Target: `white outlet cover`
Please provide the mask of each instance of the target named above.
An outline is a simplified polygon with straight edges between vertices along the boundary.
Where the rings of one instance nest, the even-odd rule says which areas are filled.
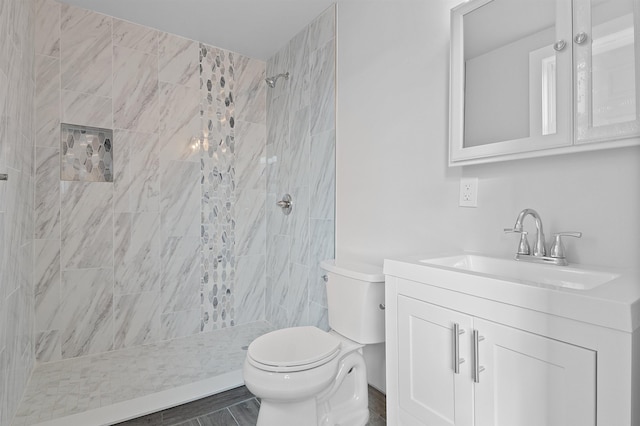
[[[459,206],[464,207],[477,207],[478,187],[478,178],[462,178],[460,181],[460,187]]]

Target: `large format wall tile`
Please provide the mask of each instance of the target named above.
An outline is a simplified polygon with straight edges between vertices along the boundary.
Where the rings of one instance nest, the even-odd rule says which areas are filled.
[[[265,63],[261,61],[240,55],[237,55],[235,61],[235,77],[236,93],[235,102],[237,114],[237,120],[260,124],[264,124],[266,120],[266,91],[268,86],[265,83],[266,74]]]
[[[115,128],[134,130],[142,132],[152,133],[156,131],[158,126],[158,81],[157,66],[158,56],[154,54],[148,54],[124,47],[115,46],[113,52],[114,61],[113,90],[113,104],[114,124]]]
[[[287,153],[288,160],[288,188],[309,186],[310,146],[309,119],[309,106],[303,108],[291,113],[290,134],[289,149]],[[314,159],[312,161],[321,161],[325,159]]]
[[[200,304],[200,237],[171,237],[164,242],[161,255],[162,267],[161,285],[162,299],[161,309],[163,313],[188,310],[197,308]]]
[[[310,200],[309,187],[296,187],[291,191],[292,199],[295,200],[295,212],[293,209],[289,216],[291,239],[290,262],[306,266],[309,266],[309,255],[311,243],[310,232]]]
[[[267,76],[289,71],[291,79],[278,81],[277,88],[267,90],[267,200],[266,204],[267,224],[267,276],[265,306],[266,318],[277,327],[308,324],[327,328],[326,292],[319,261],[334,257],[335,154],[335,7],[331,7],[299,33],[267,62]],[[274,205],[286,191],[292,195],[294,206],[290,216],[284,216]]]
[[[265,255],[256,255],[254,256],[239,256],[237,260],[235,282],[235,320],[237,325],[243,324],[255,321],[265,320],[265,292],[266,288],[265,265]]]
[[[321,219],[333,219],[335,215],[335,131],[331,130],[311,137],[311,155],[310,188],[313,195],[310,207],[311,217]]]
[[[235,241],[235,253],[239,256],[261,254],[265,253],[266,236],[265,205],[266,196],[263,190],[252,190],[247,189],[238,192],[236,201],[233,212],[236,224]]]
[[[310,119],[310,129],[312,135],[335,128],[335,40],[331,40],[327,44],[315,51],[311,52],[310,79],[310,98],[315,101],[311,104]]]
[[[159,31],[155,30],[151,28],[114,18],[113,21],[113,45],[125,47],[156,55],[158,54],[158,45]]]
[[[236,186],[237,190],[252,189],[266,191],[266,127],[264,123],[258,124],[249,122],[239,121],[236,125],[235,138],[236,136],[236,159],[235,163],[236,179]]]
[[[34,251],[33,236],[34,232],[35,130],[35,62],[36,44],[35,40],[36,6],[34,0],[2,0],[0,4],[0,172],[9,174],[9,181],[0,183],[0,424],[8,426],[14,417],[32,370],[35,360],[34,344],[35,340],[34,285]]]
[[[115,215],[114,230],[114,261],[115,295],[154,291],[160,289],[160,220],[159,213],[120,213]]]
[[[36,336],[35,349],[35,358],[40,362],[47,362],[58,361],[62,359],[61,343],[60,338],[61,334],[59,330],[48,330],[46,331],[38,332]]]
[[[161,157],[163,161],[180,160],[197,161],[200,155],[199,146],[194,144],[195,140],[200,137],[201,130],[200,107],[200,91],[194,88],[167,83],[160,83],[160,118],[159,135],[162,148]]]
[[[2,246],[13,253],[1,273],[13,283],[35,282],[37,324],[20,324],[20,329],[35,329],[34,348],[39,360],[44,362],[182,336],[236,324],[235,316],[246,322],[265,318],[266,189],[266,63],[152,29],[50,0],[34,0],[33,23],[38,22],[36,75],[21,77],[7,61],[10,49],[30,43],[17,23],[26,21],[22,0],[5,0],[0,6],[0,33],[11,38],[8,44],[0,36],[0,94],[9,110],[0,112],[0,166],[20,171],[37,170],[36,178],[13,179],[14,187],[0,186],[0,209],[24,195],[38,204],[3,213]],[[60,122],[113,129],[113,183],[60,182]],[[19,99],[36,96],[37,122]],[[37,133],[38,151],[25,147],[26,135],[31,127]],[[37,255],[34,278],[20,270],[20,265],[31,263],[34,251]],[[288,110],[282,115],[283,135],[288,140]],[[281,160],[289,157],[286,143],[278,145]],[[278,100],[285,111],[289,101],[286,89]],[[242,265],[240,290],[236,290],[238,263]],[[19,219],[33,217],[27,209],[36,208],[35,221]],[[282,308],[283,325],[292,316]],[[288,173],[284,164],[278,171],[285,180]],[[40,240],[32,244],[26,236],[36,234]],[[8,2],[11,18],[2,12]],[[25,67],[33,60],[23,56]],[[203,52],[205,68],[199,69]],[[0,311],[7,301],[0,297]],[[281,243],[292,244],[287,235]]]
[[[118,349],[128,347],[151,343],[160,339],[160,319],[159,298],[160,292],[149,292],[124,295],[115,298],[114,307],[114,349]]]
[[[308,324],[308,320],[309,308],[308,304],[309,284],[309,268],[295,263],[290,263],[290,285],[285,300],[284,305],[290,315],[290,325],[297,325]]]
[[[161,314],[161,339],[165,340],[197,334],[200,330],[200,308],[197,309]]]
[[[113,229],[112,184],[107,183],[63,182],[61,186],[61,261],[62,269],[113,267]]]
[[[58,147],[52,148],[47,148],[37,147],[36,152],[35,208],[35,238],[60,239],[60,156]]]
[[[158,136],[154,133],[142,133],[119,130],[115,132],[115,138],[118,142],[118,148],[114,152],[114,162],[117,166],[114,178],[114,210],[118,212],[158,212],[160,208],[160,185]]]
[[[198,163],[170,161],[164,171],[161,183],[162,187],[161,216],[164,236],[200,236],[200,168]]]
[[[60,104],[61,100],[60,85],[60,62],[58,58],[52,58],[45,56],[37,55],[36,60],[36,146],[59,147],[60,127]]]
[[[60,57],[60,24],[61,4],[53,0],[36,0],[36,20],[37,30],[35,36],[35,43],[36,53],[53,57]]]
[[[61,275],[61,345],[63,358],[74,357],[112,350],[113,346],[113,275],[110,268],[63,271]]]
[[[35,278],[34,282],[35,286],[35,321],[37,330],[51,330],[60,328],[60,244],[59,240],[35,240]]]
[[[66,123],[87,126],[103,128],[112,128],[113,124],[112,102],[112,98],[99,96],[73,91],[63,90],[61,96],[61,109],[62,121]]]
[[[289,43],[291,56],[290,61],[290,71],[291,75],[289,81],[286,83],[290,90],[289,103],[288,108],[292,111],[296,111],[309,105],[310,101],[309,94],[310,81],[309,44],[309,26],[297,34]]]
[[[174,35],[166,33],[161,33],[159,40],[159,60],[158,65],[160,81],[188,86],[194,88],[198,88],[199,82],[198,62],[199,58],[199,50],[197,42]]]
[[[61,12],[61,67],[62,89],[91,94],[104,97],[110,97],[112,88],[112,18],[101,14],[63,4]]]

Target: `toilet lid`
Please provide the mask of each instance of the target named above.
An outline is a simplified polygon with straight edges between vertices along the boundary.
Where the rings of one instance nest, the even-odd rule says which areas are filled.
[[[282,329],[271,332],[257,338],[248,347],[248,359],[254,366],[272,371],[300,371],[324,364],[334,358],[340,350],[340,340],[330,334],[315,327],[306,326]]]

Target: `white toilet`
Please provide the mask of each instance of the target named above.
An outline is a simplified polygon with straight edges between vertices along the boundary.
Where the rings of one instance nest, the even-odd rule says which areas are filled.
[[[257,426],[281,426],[285,425],[306,426],[320,425],[325,426],[356,426],[365,425],[369,418],[366,368],[361,348],[366,344],[380,343],[384,341],[384,278],[381,267],[329,260],[321,262],[322,268],[327,271],[328,320],[332,331],[326,332],[314,327],[294,327],[274,331],[259,337],[250,344],[243,369],[245,385],[261,402]]]

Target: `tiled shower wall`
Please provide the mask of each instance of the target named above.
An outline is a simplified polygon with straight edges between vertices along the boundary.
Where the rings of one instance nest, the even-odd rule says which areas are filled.
[[[0,181],[0,426],[7,426],[14,415],[34,363],[33,348],[33,317],[34,313],[33,290],[33,198],[34,125],[33,111],[35,87],[34,68],[35,9],[33,0],[5,0],[0,3],[0,173],[8,173],[8,181]]]
[[[264,74],[265,63],[172,35],[50,0],[36,0],[36,64],[35,303],[36,357],[41,361],[52,361],[164,340],[264,318],[264,299],[252,294],[264,271],[266,249],[264,207],[259,196],[245,196],[244,190],[265,194],[264,155],[266,135]],[[60,180],[60,122],[113,129],[113,182],[69,182]],[[224,58],[217,69],[200,69],[203,50]]]
[[[324,259],[332,259],[334,254],[335,176],[335,5],[326,11],[298,34],[267,62],[267,75],[271,76],[290,71],[290,79],[279,79],[276,87],[267,91],[267,258],[266,317],[275,327],[312,324],[328,329],[326,291],[319,262]],[[275,203],[286,193],[291,193],[294,208],[289,216],[284,216]]]

